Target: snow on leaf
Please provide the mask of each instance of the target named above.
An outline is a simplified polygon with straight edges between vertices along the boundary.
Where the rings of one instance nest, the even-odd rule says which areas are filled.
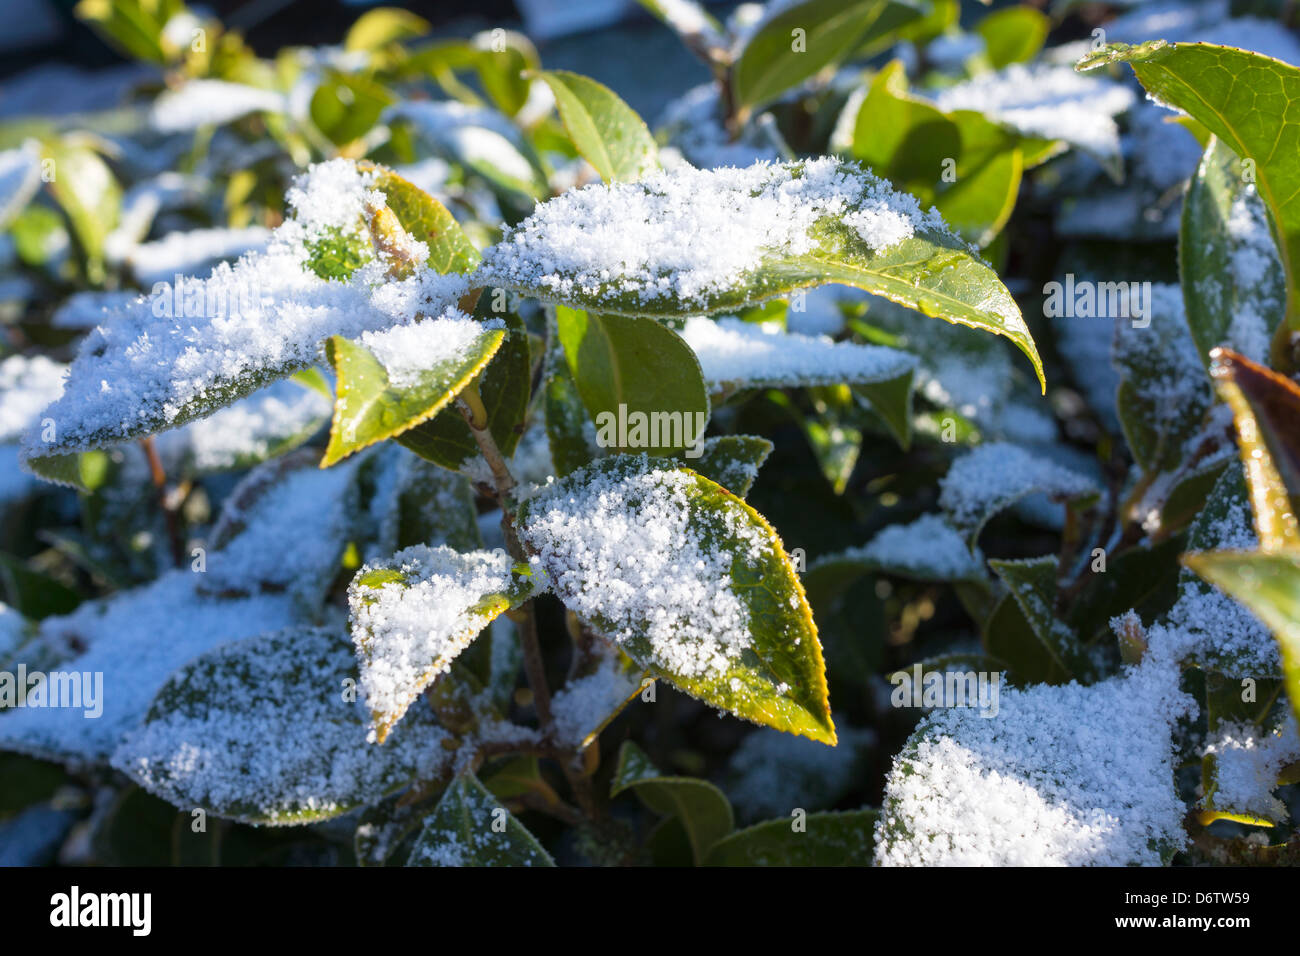
[[[788,823],[791,812],[797,808],[812,811],[831,807],[858,785],[866,769],[866,753],[876,742],[876,733],[869,729],[842,727],[838,729],[839,743],[835,748],[821,747],[810,741],[762,727],[747,735],[730,756],[724,786],[727,794],[742,819],[753,820],[769,817],[784,817]]]
[[[465,773],[453,781],[432,813],[426,820],[407,861],[407,866],[555,866],[551,856],[513,815],[509,813],[472,773]],[[504,829],[499,828],[499,821],[504,821]]]
[[[595,738],[641,691],[645,672],[614,646],[598,641],[586,672],[570,677],[555,694],[551,703],[557,741],[564,745],[582,749],[589,745]]]
[[[485,254],[480,281],[598,312],[669,317],[734,310],[802,288],[835,282],[861,287],[930,315],[1010,337],[1041,372],[1036,350],[1015,302],[994,274],[945,225],[936,211],[923,212],[917,201],[851,163],[825,158],[806,162],[701,171],[685,166],[631,183],[604,184],[571,191],[540,206]]]
[[[341,558],[354,529],[358,495],[356,462],[328,472],[315,467],[310,452],[304,451],[260,465],[243,478],[226,500],[221,516],[210,533],[203,573],[198,575],[197,591],[222,597],[252,593],[288,593],[307,611],[316,608],[326,595],[340,567]]]
[[[377,201],[369,180],[347,161],[337,160],[314,167],[287,194],[298,215],[278,228],[267,251],[215,269],[207,280],[183,280],[136,301],[85,337],[62,396],[45,414],[56,423],[56,440],[46,443],[39,432],[28,433],[24,451],[29,461],[94,448],[179,426],[207,415],[264,384],[315,363],[320,340],[334,334],[352,335],[411,321],[417,313],[440,313],[466,288],[463,276],[440,276],[423,268],[404,281],[382,281],[385,264],[377,259],[340,282],[321,279],[307,268],[313,245],[332,230],[360,227],[363,204]]]
[[[43,619],[36,637],[22,648],[13,665],[26,664],[29,670],[59,670],[102,676],[102,713],[97,719],[86,719],[83,708],[16,708],[0,715],[0,750],[13,750],[53,760],[82,764],[106,761],[123,736],[142,720],[156,691],[176,668],[219,644],[294,625],[298,614],[289,595],[261,594],[225,599],[199,593],[202,576],[187,569],[171,571],[147,586],[81,605],[71,614]]]
[[[411,718],[381,752],[367,745],[365,708],[346,690],[357,672],[346,636],[328,628],[295,628],[223,645],[191,661],[175,673],[160,690],[143,725],[129,734],[113,755],[113,765],[156,795],[182,807],[204,807],[217,816],[261,824],[292,825],[332,817],[375,801],[416,779],[427,780],[440,772],[446,759],[441,743],[448,737],[426,710]]]
[[[821,557],[809,569],[810,573],[833,565],[858,566],[863,572],[874,571],[924,581],[982,580],[986,576],[983,567],[983,558],[978,549],[972,550],[956,529],[940,515],[926,514],[910,523],[889,525],[880,531],[865,545]]]
[[[642,665],[707,703],[750,720],[833,744],[835,737],[830,714],[820,645],[803,590],[773,529],[753,509],[709,479],[644,456],[618,455],[598,461],[545,488],[520,506],[519,534],[536,567],[546,572],[560,600]]]
[[[1083,506],[1095,501],[1100,492],[1089,478],[1015,445],[996,442],[982,445],[955,461],[941,483],[939,502],[952,524],[972,546],[983,527],[992,516],[1031,494],[1042,493]]]
[[[155,241],[137,245],[126,253],[126,261],[137,281],[145,288],[197,273],[204,268],[211,268],[216,262],[235,259],[248,253],[265,251],[272,233],[263,227],[254,226],[240,229],[213,228],[171,232]]]
[[[163,133],[175,133],[192,131],[204,126],[219,126],[255,112],[284,113],[288,111],[288,99],[282,94],[242,84],[212,79],[191,79],[178,89],[165,91],[155,100],[150,112],[150,122],[154,129]]]
[[[1273,793],[1278,787],[1280,772],[1284,767],[1300,759],[1300,740],[1294,716],[1288,713],[1280,726],[1268,728],[1251,723],[1223,722],[1212,730],[1203,752],[1213,759],[1210,798],[1215,812],[1248,815],[1276,822],[1285,821],[1287,808]]]
[[[722,435],[703,440],[699,457],[691,458],[679,453],[685,466],[711,480],[741,498],[746,498],[756,479],[760,468],[774,447],[768,439],[747,435]]]
[[[1120,159],[1119,130],[1114,118],[1132,107],[1138,98],[1128,87],[1112,80],[1081,76],[1068,66],[1013,64],[999,71],[980,74],[973,78],[943,89],[933,96],[941,111],[970,110],[977,111],[1025,136],[1064,141],[1087,151],[1116,172]]]
[[[381,331],[365,333],[356,341],[337,335],[327,340],[326,351],[337,377],[338,385],[330,442],[321,465],[328,466],[369,445],[393,437],[428,420],[450,404],[492,358],[507,336],[503,322],[480,323],[451,307],[437,318],[418,319],[414,323]]]
[[[809,336],[786,332],[776,323],[748,323],[734,317],[714,319],[695,317],[687,320],[682,334],[697,356],[707,382],[713,390],[758,387],[783,388],[801,386],[877,383],[909,374],[917,365],[916,358],[889,347],[835,342],[825,336]]]
[[[876,833],[876,862],[880,865],[1160,865],[1187,840],[1181,823],[1187,810],[1175,791],[1172,733],[1177,720],[1196,710],[1194,700],[1179,691],[1179,669],[1171,661],[1152,661],[1089,687],[1074,684],[1001,690],[997,716],[988,719],[970,707],[932,711],[894,760]]]
[[[1223,672],[1226,676],[1259,678],[1279,675],[1281,666],[1277,645],[1267,629],[1249,609],[1190,570],[1182,570],[1178,579],[1178,599],[1166,614],[1147,630],[1147,644],[1164,656]],[[1220,550],[1249,551],[1259,547],[1245,486],[1240,470],[1230,466],[1217,482],[1192,525],[1186,550],[1193,554]]]
[[[38,427],[42,411],[62,392],[64,375],[67,367],[41,355],[11,355],[0,361],[0,443],[8,444],[16,441],[34,426]]]
[[[41,184],[41,159],[39,150],[34,142],[0,152],[0,228],[7,228],[11,221],[23,210],[39,189]]]
[[[1216,138],[1206,150],[1184,202],[1179,248],[1179,263],[1188,324],[1203,361],[1207,363],[1210,349],[1225,344],[1256,362],[1267,361],[1272,331],[1285,315],[1286,290],[1282,268],[1268,222],[1267,211],[1255,185],[1242,177],[1242,163],[1235,153]]]
[[[421,691],[450,667],[452,662],[493,618],[531,597],[539,589],[539,575],[525,566],[517,565],[503,552],[476,551],[462,554],[446,547],[431,548],[417,545],[399,552],[387,561],[362,567],[349,589],[352,631],[361,672],[361,685],[371,716],[370,739],[382,743]]]

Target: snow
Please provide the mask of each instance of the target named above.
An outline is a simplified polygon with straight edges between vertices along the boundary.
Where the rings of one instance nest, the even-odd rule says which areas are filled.
[[[760,161],[777,162],[783,157],[770,142],[762,141],[755,126],[747,123],[736,142],[732,140],[723,123],[723,109],[716,84],[711,82],[694,87],[667,105],[660,116],[658,127],[667,131],[670,145],[678,150],[686,162],[701,169],[713,169],[721,167],[746,167]]]
[[[369,188],[369,179],[347,161],[337,160],[317,166],[300,178],[288,195],[299,216],[278,227],[266,252],[244,257],[234,267],[222,263],[207,278],[160,285],[152,295],[136,300],[84,338],[63,395],[46,413],[57,425],[56,445],[46,447],[38,433],[29,432],[25,447],[29,456],[84,449],[127,439],[142,430],[162,430],[208,414],[250,386],[317,362],[319,341],[332,334],[356,336],[365,331],[408,322],[421,313],[439,314],[465,290],[464,276],[438,276],[422,268],[404,282],[381,282],[386,269],[380,260],[361,267],[347,282],[323,280],[304,268],[308,243],[324,235],[326,229],[360,228],[363,204],[380,195]]]
[[[281,380],[204,419],[197,420],[180,429],[164,433],[157,438],[158,453],[169,473],[185,467],[203,473],[239,468],[265,459],[304,439],[329,419],[333,405],[325,395],[290,380]]]
[[[0,444],[16,442],[30,427],[38,427],[42,411],[61,394],[66,366],[41,355],[11,355],[0,361]]]
[[[125,257],[137,280],[145,286],[171,281],[194,273],[218,260],[234,259],[247,253],[264,251],[270,240],[271,232],[261,226],[238,229],[213,228],[171,232],[157,241],[136,245]]]
[[[876,534],[866,545],[847,549],[819,560],[814,565],[844,561],[861,562],[888,572],[931,580],[959,580],[983,577],[983,558],[977,550],[974,554],[959,533],[940,515],[927,514],[909,523],[889,525]]]
[[[476,551],[462,554],[449,548],[418,545],[399,552],[388,561],[363,567],[349,590],[352,631],[361,670],[361,686],[374,720],[369,739],[377,739],[399,719],[424,687],[451,667],[452,662],[491,620],[512,603],[505,595],[518,591],[512,572],[515,564],[505,552]],[[376,586],[363,583],[367,575],[379,571],[395,571],[397,576]]]
[[[218,815],[286,824],[337,814],[376,800],[417,778],[425,780],[437,774],[448,758],[442,744],[448,737],[427,711],[412,720],[379,752],[366,744],[364,706],[346,698],[347,682],[356,676],[346,637],[330,628],[298,628],[220,646],[175,674],[160,694],[162,705],[116,749],[112,763],[148,790],[182,807],[203,806]]]
[[[662,303],[704,306],[711,297],[745,287],[768,261],[813,252],[819,247],[808,231],[818,221],[833,216],[848,225],[867,248],[879,253],[923,231],[947,229],[936,212],[923,213],[916,200],[851,164],[824,158],[791,165],[756,164],[744,169],[697,170],[687,166],[657,172],[636,183],[597,184],[569,192],[540,206],[485,253],[479,279],[489,284],[523,285],[548,298],[569,298],[577,294],[611,301],[630,296],[642,305]]]
[[[1146,425],[1158,432],[1177,434],[1185,427],[1189,417],[1204,409],[1209,402],[1211,388],[1187,324],[1181,288],[1174,284],[1153,282],[1148,303],[1149,327],[1140,327],[1128,321],[1116,321],[1112,363],[1143,405],[1151,410]]]
[[[1284,287],[1275,277],[1282,275],[1282,266],[1268,222],[1265,208],[1254,186],[1250,185],[1233,200],[1226,226],[1229,235],[1235,243],[1227,268],[1237,294],[1231,303],[1231,318],[1226,341],[1232,348],[1256,362],[1267,363],[1273,328],[1285,312]]]
[[[1102,157],[1117,157],[1119,153],[1119,133],[1114,117],[1129,110],[1138,100],[1132,90],[1120,83],[1078,73],[1068,66],[1012,64],[997,72],[984,73],[933,94],[934,102],[941,111],[976,110],[1028,136],[1064,140]]]
[[[1277,787],[1279,774],[1282,768],[1300,759],[1300,740],[1294,716],[1289,713],[1280,727],[1266,730],[1254,724],[1222,722],[1212,731],[1204,747],[1204,754],[1213,756],[1214,780],[1213,805],[1218,810],[1253,815],[1277,822],[1285,821],[1287,814],[1286,806],[1272,793]]]
[[[876,862],[880,865],[1034,866],[1155,865],[1186,842],[1182,822],[1186,809],[1175,790],[1173,734],[1177,720],[1194,714],[1196,703],[1179,690],[1179,670],[1173,662],[1153,660],[1097,684],[1002,689],[997,718],[984,718],[974,709],[954,708],[932,712],[896,759],[887,778],[884,804],[877,827]]]
[[[760,728],[748,734],[732,754],[728,766],[726,793],[742,818],[749,820],[789,816],[795,808],[811,812],[830,808],[851,790],[861,785],[865,769],[865,752],[877,742],[875,732],[869,729],[842,726],[837,729],[838,744],[834,748],[770,728]]]
[[[591,672],[568,680],[553,696],[551,705],[557,743],[580,748],[640,690],[642,673],[639,668],[629,667],[621,653],[613,647],[596,641],[597,665]]]
[[[648,456],[620,456],[602,471],[591,466],[547,487],[531,500],[518,532],[531,554],[534,567],[545,570],[568,609],[597,624],[604,635],[621,644],[634,636],[648,641],[652,663],[684,677],[720,676],[733,666],[750,643],[750,614],[731,578],[734,553],[711,542],[737,535],[748,549],[751,563],[773,548],[769,538],[746,518],[738,503],[717,510],[699,508],[694,502],[698,479],[681,471],[656,465]]]
[[[699,359],[706,382],[715,389],[724,385],[736,387],[782,387],[879,382],[899,377],[916,367],[916,359],[907,353],[881,346],[837,343],[824,336],[811,336],[785,332],[779,322],[749,323],[734,317],[723,317],[715,320],[696,316],[687,320],[682,334]]]
[[[39,146],[35,141],[29,141],[18,147],[0,151],[0,227],[7,227],[10,221],[22,211],[40,188],[41,182],[41,160]]]
[[[81,291],[71,295],[56,309],[51,318],[51,326],[58,329],[81,330],[92,328],[109,319],[112,315],[125,309],[141,297],[137,292],[99,291]]]
[[[1046,492],[1054,497],[1073,498],[1097,493],[1098,489],[1089,478],[1018,446],[1003,442],[983,444],[955,461],[940,485],[939,503],[956,529],[969,536],[977,533],[992,514],[1033,493]]]
[[[479,323],[453,307],[449,307],[440,317],[420,319],[412,324],[381,331],[363,333],[360,343],[370,350],[384,367],[391,386],[399,389],[417,386],[432,370],[449,363],[464,363],[489,331],[506,328],[500,319]]]
[[[204,577],[187,569],[170,571],[151,584],[98,601],[87,602],[68,615],[43,619],[37,637],[25,647],[21,659],[32,670],[53,658],[58,669],[103,674],[103,713],[98,719],[87,719],[80,708],[16,709],[0,715],[0,748],[78,764],[105,761],[123,736],[143,719],[156,691],[174,669],[220,643],[288,626],[296,619],[291,600],[284,594],[265,594],[229,599],[204,596],[198,589]]]
[[[282,94],[237,83],[207,79],[193,79],[178,89],[165,91],[155,100],[150,112],[150,122],[154,129],[163,133],[176,133],[192,131],[204,126],[222,125],[254,112],[285,113],[288,109],[288,101]]]

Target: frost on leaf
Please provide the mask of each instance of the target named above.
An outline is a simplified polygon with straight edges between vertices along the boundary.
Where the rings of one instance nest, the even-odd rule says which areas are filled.
[[[917,366],[916,358],[889,347],[835,342],[825,336],[810,336],[786,332],[776,323],[749,323],[734,317],[723,317],[716,320],[696,317],[687,320],[682,334],[698,358],[706,382],[712,390],[757,387],[779,388],[839,384],[868,384],[894,379],[911,372]]]
[[[379,751],[366,744],[366,709],[347,691],[357,672],[346,636],[326,628],[296,628],[224,645],[194,660],[176,672],[160,690],[143,725],[128,735],[113,755],[112,764],[156,795],[182,807],[202,806],[221,817],[274,825],[296,824],[331,817],[372,802],[414,781],[436,777],[446,759],[441,743],[448,737],[428,711],[421,710]]]
[[[658,316],[685,316],[732,310],[809,286],[840,283],[861,287],[930,315],[1009,336],[1039,369],[1037,353],[1016,304],[994,274],[947,228],[936,211],[924,212],[915,199],[852,164],[825,158],[798,163],[700,171],[684,165],[637,182],[588,186],[544,203],[486,253],[478,279],[542,298],[602,312]]]
[[[707,703],[759,723],[834,743],[821,650],[803,590],[774,531],[754,510],[711,480],[642,455],[606,458],[547,487],[520,507],[519,536],[564,603],[639,663]]]
[[[1182,824],[1186,809],[1175,790],[1173,731],[1178,720],[1195,712],[1195,702],[1179,690],[1179,668],[1170,661],[1153,660],[1088,688],[1075,684],[1001,690],[998,715],[986,718],[973,708],[936,709],[922,724],[892,763],[877,831],[876,862],[881,865],[1057,865],[1160,865],[1186,842]]]
[[[980,446],[954,462],[941,484],[939,502],[952,525],[973,545],[984,525],[992,516],[1029,495],[1045,493],[1054,498],[1084,504],[1095,500],[1100,492],[1092,480],[1054,462],[1011,444],[997,442]]]
[[[371,716],[370,738],[381,743],[423,689],[450,667],[452,662],[493,618],[528,599],[538,589],[539,575],[525,566],[517,565],[503,551],[476,551],[462,554],[446,547],[431,548],[419,545],[400,551],[387,561],[362,567],[349,589],[352,632],[361,671],[361,685]]]
[[[812,742],[767,728],[761,728],[750,733],[733,752],[728,765],[725,789],[739,816],[747,820],[789,816],[794,807],[812,811],[830,808],[858,785],[866,769],[866,754],[876,743],[876,732],[866,728],[839,727],[839,744],[834,748],[821,747]]]
[[[427,818],[407,860],[407,866],[554,866],[554,860],[516,818],[507,811],[473,774],[467,773],[456,778],[447,789],[433,813]]]
[[[113,444],[199,419],[270,382],[317,362],[319,342],[332,334],[353,335],[411,321],[420,313],[439,314],[466,289],[463,276],[440,276],[421,266],[403,281],[385,280],[387,264],[365,250],[367,262],[343,262],[364,235],[363,214],[367,204],[383,204],[383,194],[373,188],[373,175],[360,173],[351,162],[336,160],[311,168],[287,194],[296,216],[277,228],[266,251],[214,269],[207,279],[182,278],[132,302],[100,324],[83,341],[61,397],[44,413],[55,425],[53,438],[39,430],[29,431],[23,452],[31,460]]]

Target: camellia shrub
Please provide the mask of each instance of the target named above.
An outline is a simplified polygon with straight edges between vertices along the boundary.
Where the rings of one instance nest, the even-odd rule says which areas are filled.
[[[676,96],[652,130],[616,90],[578,73],[545,68],[528,38],[504,27],[457,39],[398,9],[367,11],[336,48],[285,48],[270,60],[178,0],[83,0],[77,11],[112,46],[150,67],[116,110],[6,122],[0,159],[6,310],[0,392],[5,517],[0,539],[0,860],[7,862],[430,865],[1139,865],[1296,862],[1300,675],[1300,47],[1284,3],[978,5],[945,0],[785,0],[738,7],[724,23],[689,0],[642,0],[706,67],[711,80]]]

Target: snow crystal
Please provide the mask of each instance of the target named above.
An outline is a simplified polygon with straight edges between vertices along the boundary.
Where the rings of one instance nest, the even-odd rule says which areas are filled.
[[[331,816],[383,796],[415,778],[426,779],[438,773],[447,759],[441,744],[448,736],[427,713],[413,720],[380,753],[366,745],[364,706],[345,697],[347,683],[356,673],[345,636],[325,628],[289,630],[221,646],[174,675],[161,693],[167,705],[126,738],[113,756],[113,765],[154,793],[182,806],[202,805],[223,816],[267,818],[276,823],[296,823],[304,816]]]
[[[487,251],[481,269],[482,281],[533,287],[544,295],[565,298],[578,294],[603,297],[633,296],[642,304],[667,301],[703,305],[714,295],[738,288],[769,259],[815,252],[819,244],[808,232],[817,221],[833,216],[846,222],[867,247],[879,252],[913,236],[919,230],[946,230],[937,212],[923,213],[917,201],[853,165],[825,158],[792,165],[756,164],[745,169],[698,170],[688,167],[654,174],[636,183],[597,184],[569,192],[537,207],[533,214]]]
[[[241,84],[209,79],[194,79],[178,89],[165,91],[155,100],[150,113],[150,121],[153,128],[163,133],[178,133],[197,129],[203,126],[224,124],[254,112],[282,113],[287,111],[288,101],[282,94]]]
[[[1258,816],[1280,822],[1286,818],[1287,810],[1280,800],[1273,795],[1281,769],[1300,758],[1300,740],[1294,716],[1288,713],[1283,726],[1267,731],[1257,725],[1225,722],[1215,728],[1205,746],[1204,753],[1214,757],[1214,785],[1213,802],[1216,809]]]
[[[606,473],[583,471],[549,486],[530,502],[519,532],[537,567],[545,569],[568,609],[600,625],[602,632],[618,643],[639,636],[647,639],[654,664],[685,677],[717,676],[727,670],[751,642],[749,612],[731,579],[732,553],[709,542],[735,535],[746,541],[755,560],[773,547],[735,508],[719,512],[694,507],[692,499],[698,480],[685,472],[656,467],[647,456],[626,456]]]
[[[1087,477],[1018,446],[1002,442],[983,444],[955,461],[941,483],[939,502],[957,528],[967,534],[978,531],[993,513],[1032,493],[1046,492],[1056,497],[1071,498],[1096,493],[1097,488]]]
[[[1156,865],[1185,842],[1182,820],[1186,810],[1174,787],[1172,733],[1178,720],[1195,712],[1195,702],[1179,690],[1179,668],[1170,662],[1149,662],[1098,684],[1003,689],[998,716],[986,719],[971,709],[934,710],[895,761],[887,779],[884,805],[877,828],[876,861],[879,865]]]
[[[800,385],[872,383],[899,377],[916,366],[915,357],[889,347],[833,342],[830,338],[784,332],[779,323],[748,323],[734,317],[723,317],[717,320],[696,317],[687,320],[682,334],[698,358],[706,381],[715,388],[721,385],[782,387]]]
[[[420,544],[396,553],[388,562],[363,567],[349,590],[352,630],[361,667],[361,686],[377,727],[371,729],[371,740],[379,737],[378,731],[397,721],[422,689],[451,666],[453,660],[503,608],[502,596],[517,590],[512,573],[515,564],[505,552],[476,551],[462,554],[446,547],[430,548]],[[367,575],[377,571],[394,571],[401,577],[374,586],[363,583]]]

